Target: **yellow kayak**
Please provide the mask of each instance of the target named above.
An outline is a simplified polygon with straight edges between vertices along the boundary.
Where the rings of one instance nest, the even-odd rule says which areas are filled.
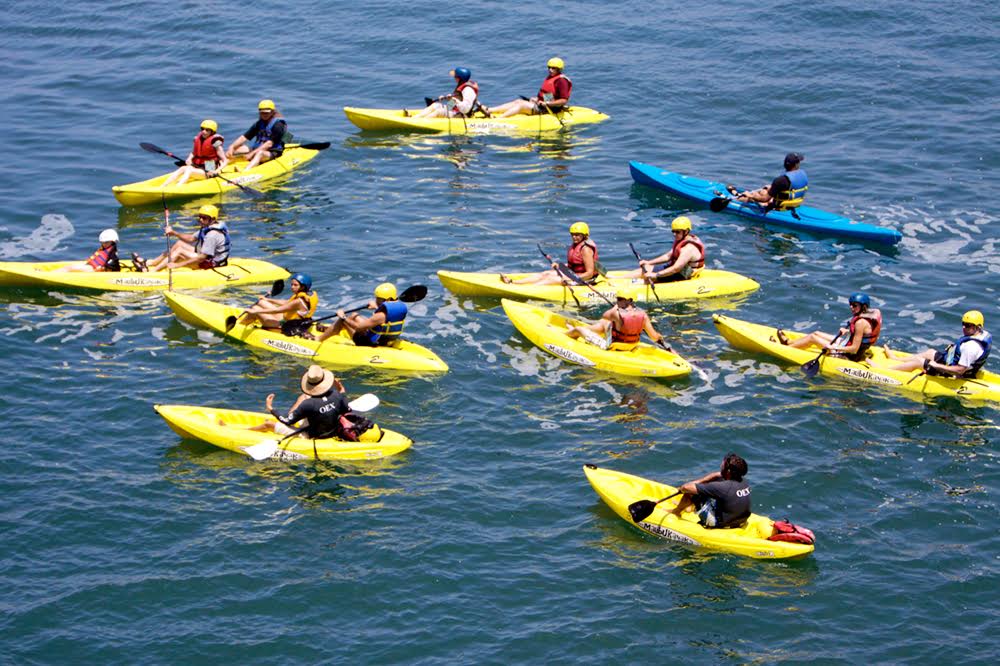
[[[735,273],[720,270],[704,269],[690,280],[659,283],[655,285],[655,296],[651,287],[643,279],[622,277],[630,271],[609,271],[606,278],[599,278],[593,286],[599,294],[586,286],[576,285],[569,287],[558,285],[527,285],[509,284],[502,282],[498,273],[473,273],[440,270],[437,275],[444,287],[458,295],[553,301],[558,302],[574,303],[573,294],[585,306],[603,303],[605,299],[614,302],[617,291],[624,288],[637,302],[669,301],[713,298],[755,291],[760,285],[751,279]],[[532,273],[510,273],[505,275],[515,281]]]
[[[597,123],[606,120],[609,116],[590,108],[575,106],[556,114],[530,115],[517,115],[506,118],[469,117],[465,118],[416,118],[404,115],[404,109],[386,109],[343,107],[349,121],[364,131],[409,131],[458,134],[502,133],[513,134],[534,133],[558,130],[574,125]],[[408,113],[415,114],[422,109],[411,109]]]
[[[131,260],[121,260],[122,272],[64,272],[57,270],[62,267],[81,262],[0,262],[0,286],[11,287],[62,288],[85,289],[107,291],[146,291],[167,290],[171,280],[174,289],[189,289],[271,282],[289,277],[289,273],[284,269],[268,262],[252,259],[230,258],[226,266],[208,270],[184,268],[158,272],[135,272]]]
[[[950,378],[925,375],[921,371],[901,372],[888,369],[899,362],[887,358],[882,347],[874,347],[869,350],[869,357],[863,362],[855,362],[848,359],[824,354],[819,361],[819,369],[824,374],[839,377],[845,377],[867,383],[930,396],[951,396],[965,399],[1000,401],[1000,375],[982,370],[975,379]],[[731,345],[737,348],[771,355],[791,365],[800,365],[815,359],[821,350],[817,346],[798,349],[779,343],[775,328],[716,314],[713,318],[716,327]],[[791,340],[803,337],[803,333],[785,330],[786,337]]]
[[[282,440],[282,436],[274,433],[248,430],[268,420],[275,420],[268,414],[237,410],[185,405],[154,405],[154,409],[165,419],[172,430],[182,437],[202,440],[221,448],[238,453],[247,453],[247,448],[270,441]],[[398,432],[382,429],[377,425],[361,435],[359,441],[353,442],[335,438],[314,440],[303,436],[294,436],[284,440],[270,458],[277,460],[372,460],[394,455],[409,448],[412,444],[411,440]]]
[[[589,322],[566,318],[548,309],[509,300],[502,298],[501,303],[506,314],[517,329],[535,345],[553,355],[576,364],[622,375],[667,378],[679,377],[691,373],[692,367],[677,354],[643,342],[630,351],[604,350],[581,339],[573,339],[566,335],[567,325],[582,326]]]
[[[670,512],[677,504],[679,497],[665,501],[657,506],[649,517],[636,524],[632,520],[627,506],[639,500],[657,501],[676,492],[678,488],[640,477],[587,464],[584,471],[593,488],[605,503],[623,520],[652,535],[692,546],[702,547],[757,559],[782,559],[802,557],[813,552],[815,545],[767,540],[774,532],[772,519],[753,513],[743,527],[708,530],[700,525],[694,512],[684,512],[679,518]]]
[[[225,329],[227,317],[240,315],[251,303],[241,307],[231,306],[167,290],[164,296],[177,317],[192,325],[210,329],[227,337],[257,348],[309,359],[314,363],[337,369],[365,366],[381,370],[424,372],[447,372],[448,365],[427,348],[404,339],[390,346],[362,347],[356,346],[345,331],[320,343],[301,337],[289,337],[276,330],[267,330],[255,325],[247,326],[237,323],[228,333]]]
[[[135,206],[161,202],[165,199],[219,196],[223,193],[236,190],[236,186],[219,178],[197,178],[193,176],[188,182],[181,186],[173,185],[163,188],[161,185],[172,172],[143,181],[112,187],[114,195],[121,205]],[[230,162],[221,173],[227,179],[246,186],[252,186],[257,183],[275,178],[289,172],[316,157],[320,152],[300,147],[288,146],[280,157],[259,165],[248,171],[243,170],[246,161],[237,159]]]

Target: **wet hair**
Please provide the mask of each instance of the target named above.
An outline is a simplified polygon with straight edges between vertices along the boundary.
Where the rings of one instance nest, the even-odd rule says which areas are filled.
[[[725,457],[723,462],[724,476],[731,480],[738,481],[742,481],[748,470],[748,466],[745,460],[735,453],[728,453]]]

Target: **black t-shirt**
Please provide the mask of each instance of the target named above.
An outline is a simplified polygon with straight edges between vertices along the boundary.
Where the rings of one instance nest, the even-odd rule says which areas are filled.
[[[782,174],[774,179],[771,184],[768,191],[769,195],[774,198],[777,198],[779,193],[791,190],[791,185],[790,180],[787,175]]]
[[[696,484],[697,494],[695,498],[703,500],[709,498],[716,498],[716,527],[720,528],[741,525],[751,514],[750,486],[744,481],[720,480],[702,484]]]
[[[308,427],[304,434],[310,438],[327,438],[336,436],[339,431],[339,417],[350,410],[346,396],[334,388],[322,396],[308,398],[285,417],[277,417],[286,425],[291,426],[298,421],[304,418],[308,419]]]
[[[242,135],[246,140],[253,140],[259,133],[265,129],[270,120],[266,121],[259,119]],[[287,130],[287,126],[286,121],[282,119],[278,119],[272,128],[271,136],[279,138],[274,143],[280,143],[280,138],[283,137]]]

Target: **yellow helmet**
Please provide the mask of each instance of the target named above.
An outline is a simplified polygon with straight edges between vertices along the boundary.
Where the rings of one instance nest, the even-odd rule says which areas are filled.
[[[569,231],[572,234],[580,234],[589,236],[589,225],[582,221],[577,221],[570,226]]]
[[[219,213],[219,209],[214,205],[210,204],[206,204],[201,206],[198,211],[198,216],[205,216],[209,217],[213,219],[218,219]]]
[[[273,100],[268,99],[264,99],[259,102],[258,106],[258,110],[269,110],[274,111],[276,107]]]
[[[552,57],[554,58],[549,59],[547,63],[547,67],[560,69],[560,70],[564,69],[564,62],[561,58],[557,57]]]
[[[672,231],[684,230],[689,231],[692,229],[692,225],[691,221],[688,217],[684,216],[679,216],[672,221],[671,226]]]
[[[217,132],[218,126],[214,120],[210,119],[206,119],[201,122],[200,129],[207,129],[213,132]]]
[[[395,300],[397,297],[397,289],[392,283],[386,282],[377,286],[374,292],[375,297],[385,300]]]
[[[970,310],[963,315],[962,320],[962,324],[966,323],[981,327],[984,325],[984,316],[980,311],[974,310]]]
[[[623,299],[631,301],[634,300],[632,293],[623,289],[619,289],[615,291],[616,299]]]

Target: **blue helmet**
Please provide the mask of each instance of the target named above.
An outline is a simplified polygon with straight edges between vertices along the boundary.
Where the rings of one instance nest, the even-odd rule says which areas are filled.
[[[306,291],[310,291],[313,283],[312,278],[308,274],[302,273],[297,273],[293,275],[292,274],[291,279],[299,282]]]
[[[454,70],[454,75],[463,83],[467,82],[471,77],[471,72],[468,68],[462,67],[456,67]]]
[[[868,295],[862,292],[857,292],[849,295],[849,304],[853,304],[857,303],[868,307],[870,306],[870,299]]]

